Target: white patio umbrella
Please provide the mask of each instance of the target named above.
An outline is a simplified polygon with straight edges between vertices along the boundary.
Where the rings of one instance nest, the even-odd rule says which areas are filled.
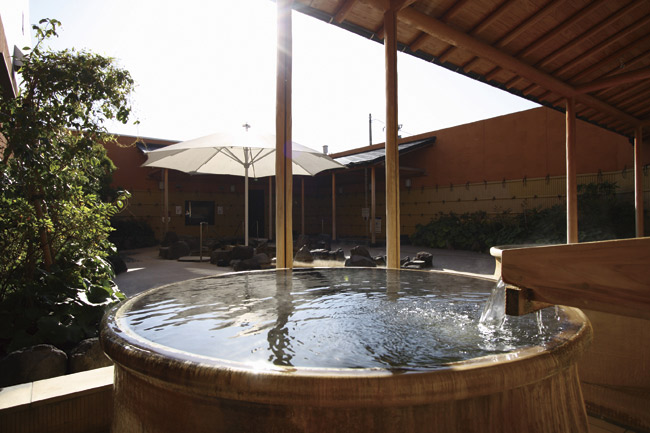
[[[217,133],[171,145],[148,153],[147,160],[142,166],[173,169],[189,173],[245,176],[245,244],[248,245],[248,177],[257,178],[275,175],[275,160],[276,138],[271,134],[258,134],[249,132],[239,133]],[[325,170],[345,167],[322,153],[297,143],[292,142],[292,169],[294,175],[313,175]]]

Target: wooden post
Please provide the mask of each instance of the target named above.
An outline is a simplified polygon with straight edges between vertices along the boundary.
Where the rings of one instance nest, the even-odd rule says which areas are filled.
[[[370,215],[371,245],[374,245],[376,242],[376,232],[375,228],[376,212],[376,175],[375,166],[371,166],[371,206]]]
[[[305,233],[305,184],[304,175],[301,179],[301,234],[304,235]]]
[[[269,207],[269,227],[268,238],[269,240],[273,239],[273,176],[269,177],[269,199],[268,203]]]
[[[169,230],[169,196],[168,169],[164,168],[163,171],[163,186],[164,190],[163,194],[164,194],[163,204],[164,208],[163,213],[163,239]]]
[[[397,145],[398,123],[397,65],[396,11],[390,7],[384,14],[384,33],[386,80],[386,135],[385,146],[386,156],[385,160],[386,172],[385,180],[386,188],[386,234],[387,268],[400,268],[400,211],[399,188],[399,159]]]
[[[638,126],[635,131],[634,156],[634,165],[635,169],[634,173],[635,177],[635,217],[636,237],[644,237],[644,194],[643,181],[642,158],[643,132],[642,127]]]
[[[333,241],[337,239],[336,236],[336,180],[335,173],[332,173],[332,239]]]
[[[575,154],[576,142],[575,100],[572,97],[567,99],[566,104],[566,189],[567,211],[567,243],[578,243],[578,225],[577,202],[577,180]]]
[[[277,0],[277,72],[276,95],[276,268],[293,268],[292,207],[292,196],[293,192],[292,173],[292,114],[291,110],[292,60],[292,16],[291,0]]]

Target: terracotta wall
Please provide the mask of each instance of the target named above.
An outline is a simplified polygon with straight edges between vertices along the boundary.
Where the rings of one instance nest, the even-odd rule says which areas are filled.
[[[530,178],[544,178],[548,176],[563,176],[565,172],[565,122],[564,114],[545,107],[534,109],[432,132],[438,138],[433,147],[425,151],[403,156],[399,164],[426,169],[427,177],[412,178],[413,186],[426,186],[473,183],[477,182]],[[631,169],[633,165],[633,148],[627,138],[582,121],[577,121],[577,143],[576,156],[578,173],[594,173],[621,170],[625,167]],[[646,163],[650,162],[650,155],[646,153]]]
[[[401,233],[408,236],[414,232],[417,224],[425,224],[441,213],[459,213],[482,211],[494,214],[503,212],[520,213],[527,209],[565,203],[566,189],[565,176],[565,114],[543,107],[535,109],[432,132],[418,137],[408,137],[408,141],[429,136],[437,136],[435,145],[400,156],[400,166],[423,169],[426,175],[403,174],[400,181]],[[577,121],[577,162],[578,184],[605,181],[616,182],[620,193],[630,201],[634,190],[633,177],[633,147],[627,138],[582,121]],[[363,177],[356,171],[337,175],[337,183],[347,192],[345,198],[337,198],[337,235],[342,236],[361,236],[368,232],[361,212],[364,206]],[[382,233],[378,238],[383,239],[385,214],[384,201],[383,166],[378,166],[377,216],[382,219]],[[644,177],[646,209],[650,209],[650,178],[647,172]],[[650,144],[644,144],[644,164],[650,163]],[[411,180],[411,188],[406,188],[406,178]]]
[[[412,234],[417,224],[425,224],[442,212],[466,213],[480,210],[490,213],[510,212],[519,213],[526,209],[563,204],[565,199],[565,127],[563,114],[544,107],[432,132],[421,136],[437,136],[435,145],[401,156],[399,165],[424,170],[424,175],[403,174],[400,182],[401,218],[402,235]],[[244,204],[244,179],[236,176],[191,176],[171,170],[169,177],[170,229],[180,234],[198,236],[198,226],[185,226],[184,208],[186,200],[215,201],[215,225],[208,227],[208,236],[243,238]],[[633,191],[633,147],[626,138],[578,120],[577,125],[577,160],[578,184],[604,180],[616,182],[630,199]],[[147,158],[134,146],[123,147],[135,141],[134,137],[120,137],[121,146],[107,145],[109,155],[118,168],[114,175],[114,186],[128,189],[133,195],[129,206],[120,216],[147,219],[158,237],[162,237],[162,170],[139,167]],[[370,221],[364,217],[363,208],[370,206],[370,169],[338,170],[336,176],[336,234],[338,238],[370,236]],[[323,233],[332,234],[332,176],[330,172],[305,178],[304,231],[309,234]],[[384,165],[376,166],[376,215],[379,228],[377,239],[381,241],[385,235]],[[269,193],[268,178],[250,182],[250,189],[261,191],[264,213],[259,235],[269,237]],[[302,179],[297,175],[294,180],[293,218],[295,235],[302,231]],[[646,208],[650,210],[650,176],[644,175]],[[650,143],[644,146],[645,165],[650,163]],[[148,143],[172,143],[168,141],[146,139]],[[405,180],[411,179],[411,187],[406,189]],[[274,231],[274,214],[270,220]],[[220,206],[223,214],[216,213]]]

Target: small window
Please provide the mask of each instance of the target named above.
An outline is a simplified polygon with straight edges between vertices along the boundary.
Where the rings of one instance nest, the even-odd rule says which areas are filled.
[[[198,225],[202,222],[206,222],[210,225],[214,225],[214,211],[215,205],[213,201],[185,201],[185,225]]]

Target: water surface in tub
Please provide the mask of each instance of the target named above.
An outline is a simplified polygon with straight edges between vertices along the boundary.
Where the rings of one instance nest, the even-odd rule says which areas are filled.
[[[508,352],[518,348],[545,344],[568,325],[563,316],[551,308],[542,312],[545,327],[540,330],[534,316],[507,317],[501,327],[481,327],[477,324],[494,284],[493,281],[443,273],[378,269],[333,268],[236,274],[181,282],[150,291],[130,301],[131,305],[117,317],[120,327],[132,336],[174,349],[207,357],[233,361],[253,366],[280,366],[339,368],[381,368],[399,370],[416,370],[436,368],[448,363],[493,354]]]

